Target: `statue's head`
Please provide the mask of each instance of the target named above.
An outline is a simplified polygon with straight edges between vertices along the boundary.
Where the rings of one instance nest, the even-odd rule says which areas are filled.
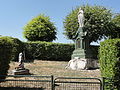
[[[84,13],[82,9],[80,7],[79,9],[79,13],[82,14]]]

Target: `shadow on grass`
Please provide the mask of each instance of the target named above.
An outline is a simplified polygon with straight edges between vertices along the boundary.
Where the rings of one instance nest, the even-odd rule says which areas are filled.
[[[35,88],[23,87],[0,87],[0,90],[45,90],[45,88],[41,88],[43,87],[39,88]]]
[[[89,68],[86,70],[92,70],[101,69],[98,67],[96,68]]]
[[[34,59],[28,59],[24,60],[24,63],[33,63],[34,61]]]

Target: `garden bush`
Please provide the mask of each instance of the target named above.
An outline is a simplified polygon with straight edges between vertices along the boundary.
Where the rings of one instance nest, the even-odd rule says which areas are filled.
[[[118,89],[115,90],[120,90],[120,83],[119,85],[120,81],[120,39],[109,39],[111,40],[107,40],[101,43],[100,46],[99,54],[100,64],[101,73],[102,77],[108,78],[110,79],[105,79],[105,83],[106,82],[112,83],[107,86],[109,87],[107,88],[110,88],[111,84],[112,84],[113,87]]]
[[[53,22],[51,22],[49,17],[44,15],[45,14],[41,14],[37,16],[32,19],[31,21],[27,23],[23,29],[24,29],[24,32],[23,33],[25,38],[29,41],[44,41],[51,42],[57,38],[56,36],[57,32],[56,28]]]
[[[19,53],[23,51],[24,49],[24,43],[18,39],[17,38],[9,37],[9,40],[10,38],[13,43],[13,46],[11,56],[12,54],[12,59],[10,60],[14,61],[18,61],[18,59]]]
[[[35,42],[26,42],[25,45],[25,49],[26,59],[33,59],[48,60],[62,60],[66,61],[64,60],[69,60],[71,59],[71,55],[74,49],[74,45],[72,44],[62,44],[58,43],[46,42],[42,42],[39,41]]]
[[[12,53],[13,43],[9,37],[0,37],[0,75],[7,75],[7,72],[9,68],[9,63],[12,58],[11,51]],[[2,78],[3,79],[6,77],[0,77],[0,80]]]

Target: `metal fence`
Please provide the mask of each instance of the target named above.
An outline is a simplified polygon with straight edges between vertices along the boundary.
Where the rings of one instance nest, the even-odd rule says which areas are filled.
[[[53,76],[38,76],[24,75],[8,75],[5,80],[0,80],[0,90],[52,90],[53,80]],[[2,77],[1,75],[0,77]]]
[[[54,82],[55,82],[55,90],[102,90],[102,81],[100,79],[96,78],[69,78],[71,77],[67,78],[63,77],[59,77],[57,78],[56,78]]]
[[[100,79],[96,78],[80,78],[64,77],[60,77],[53,79],[55,78],[51,75],[52,76],[42,76],[26,75],[8,75],[5,80],[0,80],[0,90],[103,90],[102,87],[102,81]],[[2,77],[1,75],[0,77]]]

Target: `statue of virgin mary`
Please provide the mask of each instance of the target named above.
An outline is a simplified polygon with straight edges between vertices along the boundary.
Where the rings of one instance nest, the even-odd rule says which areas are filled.
[[[79,27],[83,27],[84,25],[84,13],[82,9],[80,7],[78,14],[78,19]]]

